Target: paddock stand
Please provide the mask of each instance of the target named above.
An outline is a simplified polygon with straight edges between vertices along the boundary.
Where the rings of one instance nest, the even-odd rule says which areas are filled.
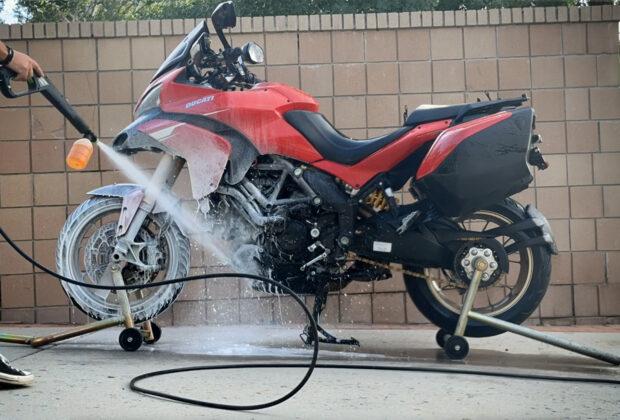
[[[474,320],[498,329],[517,334],[535,340],[615,365],[620,365],[620,356],[598,350],[587,346],[529,328],[475,312],[471,310],[483,275],[488,266],[487,260],[481,256],[472,261],[475,270],[469,287],[466,293],[463,306],[454,333],[451,334],[444,330],[439,330],[436,337],[437,342],[444,350],[449,359],[458,360],[465,358],[469,351],[469,346],[464,336],[468,320]]]
[[[158,341],[161,336],[161,330],[153,321],[146,321],[139,330],[135,327],[126,290],[118,290],[117,293],[121,308],[121,315],[98,321],[57,333],[46,336],[28,336],[0,333],[0,342],[29,345],[35,348],[60,341],[116,326],[124,325],[125,329],[119,334],[119,343],[124,350],[129,351],[136,351],[143,343],[152,344]],[[115,286],[126,286],[122,277],[120,266],[116,264],[111,267],[111,272],[113,280]]]

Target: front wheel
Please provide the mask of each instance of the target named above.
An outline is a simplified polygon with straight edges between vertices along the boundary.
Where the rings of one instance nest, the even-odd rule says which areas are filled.
[[[75,280],[98,285],[109,263],[116,244],[116,226],[122,206],[122,198],[112,197],[93,197],[81,204],[67,219],[58,239],[56,258],[58,272],[62,275]],[[174,221],[168,221],[164,214],[149,214],[134,241],[142,246],[138,256],[142,262],[157,263],[159,268],[155,270],[128,263],[121,272],[126,285],[138,285],[188,276],[190,257],[189,240],[181,231]],[[155,288],[127,290],[134,322],[142,322],[150,319],[162,312],[172,303],[183,287],[183,283],[176,283]],[[100,320],[120,315],[120,304],[114,291],[92,289],[61,282],[63,289],[77,307],[92,318]]]
[[[503,273],[489,285],[480,285],[472,310],[516,324],[521,324],[531,315],[541,302],[549,284],[551,269],[551,256],[547,246],[534,246],[523,248],[508,256],[509,262],[509,273]],[[421,313],[434,324],[449,332],[455,329],[468,285],[463,282],[457,274],[448,270],[433,270],[429,273],[433,279],[425,280],[405,275],[406,288],[412,300]],[[527,217],[522,207],[513,200],[508,199],[501,203],[482,210],[456,221],[461,228],[473,231],[484,231],[515,223]],[[505,332],[470,319],[464,335],[474,337],[486,337],[500,334]],[[507,236],[494,238],[505,248],[517,241],[527,238],[527,233],[517,232]]]

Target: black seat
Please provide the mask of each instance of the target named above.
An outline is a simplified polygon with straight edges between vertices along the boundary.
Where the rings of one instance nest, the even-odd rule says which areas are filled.
[[[364,140],[354,140],[345,136],[333,127],[325,118],[322,114],[308,111],[295,110],[287,112],[284,116],[287,122],[300,132],[321,154],[326,159],[335,162],[348,165],[352,165],[362,160],[366,157],[374,153],[393,141],[403,136],[406,132],[410,131],[413,127],[408,125],[386,135]]]
[[[454,105],[446,106],[442,105],[438,106],[428,105],[422,105],[414,110],[407,118],[405,124],[408,126],[416,126],[423,123],[448,119],[454,119],[463,110],[472,104],[460,104],[458,105]]]

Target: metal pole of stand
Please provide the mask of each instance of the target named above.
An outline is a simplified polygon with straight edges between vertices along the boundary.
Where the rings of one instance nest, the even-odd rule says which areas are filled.
[[[456,336],[464,336],[468,320],[469,313],[471,312],[480,283],[482,276],[488,265],[487,261],[483,258],[479,257],[472,262],[475,270],[465,297],[464,303],[461,311],[454,334]]]
[[[620,365],[620,357],[610,353],[605,352],[549,334],[544,333],[539,331],[492,317],[475,312],[470,311],[468,315],[470,319],[475,320],[493,327],[507,331],[561,348],[606,362],[615,365]]]
[[[119,301],[121,308],[121,313],[124,319],[124,323],[126,328],[133,328],[134,324],[133,317],[131,313],[131,309],[127,292],[126,290],[117,290],[117,297]],[[121,272],[121,268],[119,264],[114,264],[111,268],[112,275],[113,281],[115,286],[120,287],[126,286]]]

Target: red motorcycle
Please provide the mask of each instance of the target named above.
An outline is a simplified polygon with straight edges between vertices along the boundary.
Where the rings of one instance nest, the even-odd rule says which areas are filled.
[[[450,106],[421,106],[406,116],[403,126],[388,134],[365,140],[353,140],[342,134],[320,113],[317,101],[302,91],[279,83],[259,81],[245,65],[263,62],[263,50],[251,41],[240,48],[230,46],[222,31],[235,26],[237,20],[231,1],[218,5],[211,18],[224,49],[213,51],[206,21],[197,26],[164,61],[135,109],[135,121],[115,138],[113,148],[122,154],[156,151],[163,155],[147,186],[120,183],[97,189],[69,217],[58,240],[57,269],[65,276],[99,284],[112,284],[107,271],[112,261],[123,262],[123,280],[128,285],[187,276],[191,251],[186,230],[174,219],[174,210],[159,203],[160,190],[169,191],[186,163],[191,181],[191,192],[211,222],[211,233],[235,244],[234,263],[285,284],[298,293],[315,295],[314,317],[318,320],[329,292],[342,289],[352,281],[383,281],[399,271],[404,275],[407,292],[421,313],[445,331],[454,331],[469,284],[474,276],[473,260],[482,257],[487,262],[474,303],[475,311],[518,324],[527,319],[539,304],[547,288],[551,271],[550,256],[557,250],[546,218],[531,205],[525,207],[508,197],[526,189],[533,179],[527,163],[544,170],[547,166],[539,150],[540,136],[534,133],[534,109],[522,106],[527,97]],[[128,294],[135,322],[148,320],[165,310],[181,291],[182,283]],[[119,314],[116,294],[62,284],[76,305],[93,318],[101,319]],[[501,330],[470,320],[464,335],[481,337],[499,334]],[[321,328],[322,340],[333,343],[355,343],[337,339]],[[411,197],[410,204],[398,203],[397,190]],[[278,293],[258,281],[252,286],[263,292]],[[94,135],[84,124],[81,131],[92,139]],[[65,112],[75,122],[76,116]]]

